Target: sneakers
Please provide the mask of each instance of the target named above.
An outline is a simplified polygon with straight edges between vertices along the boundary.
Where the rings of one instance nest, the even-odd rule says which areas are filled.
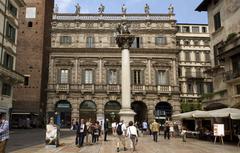
[[[127,151],[127,149],[128,148],[124,147],[124,151]]]
[[[121,149],[117,148],[117,152],[121,151],[119,150]]]

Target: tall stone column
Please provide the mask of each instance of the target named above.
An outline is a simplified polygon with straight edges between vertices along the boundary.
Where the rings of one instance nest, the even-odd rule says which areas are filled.
[[[121,48],[122,52],[122,66],[121,64],[122,69],[122,73],[121,94],[122,104],[122,108],[119,113],[121,121],[122,120],[124,120],[125,123],[128,123],[130,121],[134,121],[134,117],[135,113],[131,108],[131,95],[130,76],[130,60],[129,49],[131,46],[133,42],[135,37],[129,33],[128,29],[124,29],[125,24],[123,24],[122,27],[123,28],[119,30],[119,34],[117,36],[116,41],[119,47]]]

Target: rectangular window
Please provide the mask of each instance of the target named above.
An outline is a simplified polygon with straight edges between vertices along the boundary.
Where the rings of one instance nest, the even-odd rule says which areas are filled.
[[[200,68],[196,68],[196,77],[198,78],[202,78],[201,68],[200,70]]]
[[[206,53],[205,56],[205,60],[206,62],[210,62],[210,53]]]
[[[8,69],[13,70],[13,64],[14,60],[13,56],[12,56],[5,52],[4,55],[3,66]]]
[[[200,95],[204,94],[204,84],[202,82],[198,82],[196,83],[197,85],[197,91],[198,95]]]
[[[158,84],[159,85],[168,85],[168,72],[164,70],[158,70],[157,78]]]
[[[192,27],[192,32],[195,33],[199,33],[199,27]]]
[[[108,72],[108,84],[117,84],[117,70],[115,69],[110,69]]]
[[[185,61],[190,61],[190,53],[191,52],[187,51],[185,53]]]
[[[190,28],[187,26],[183,26],[182,28],[182,32],[185,33],[189,33],[190,32]]]
[[[238,55],[235,55],[231,57],[232,63],[233,73],[233,77],[236,78],[240,76],[240,54],[236,54]]]
[[[60,44],[71,44],[72,42],[72,37],[70,36],[60,36]]]
[[[218,13],[214,15],[214,21],[215,31],[217,31],[220,27],[221,29],[221,19],[220,12],[218,12]]]
[[[27,7],[26,10],[26,19],[35,19],[36,17],[36,7]]]
[[[191,82],[187,82],[187,91],[189,94],[193,93],[193,83]]]
[[[140,48],[142,43],[142,38],[140,37],[135,37],[134,41],[131,47],[134,48]]]
[[[85,78],[84,76],[85,80],[84,83],[87,84],[93,84],[93,70],[85,70]]]
[[[207,28],[206,27],[202,27],[202,33],[207,33]]]
[[[191,69],[190,67],[186,67],[185,70],[185,76],[187,77],[191,77],[192,76]]]
[[[6,31],[6,35],[8,39],[11,39],[9,40],[15,43],[16,31],[16,30],[12,25],[7,22]]]
[[[28,86],[29,84],[29,80],[30,76],[25,75],[24,78],[24,86]]]
[[[12,89],[11,85],[4,83],[3,82],[2,91],[2,95],[11,96],[11,89]]]
[[[197,51],[195,55],[195,59],[198,63],[200,60],[200,53],[198,52]]]
[[[236,85],[236,94],[239,95],[240,95],[240,84]]]
[[[207,93],[212,93],[213,91],[213,83],[212,82],[208,82],[207,84],[206,82],[207,88]]]
[[[94,37],[90,36],[88,37],[87,38],[87,46],[85,47],[90,48],[94,48]]]
[[[11,14],[15,17],[17,16],[17,8],[9,2],[8,8]]]
[[[133,83],[137,85],[137,84],[141,84],[142,83],[141,70],[134,70],[133,73]]]
[[[61,84],[65,84],[69,83],[69,70],[65,69],[62,69],[60,72],[60,82]]]
[[[166,37],[162,36],[158,36],[160,37],[156,37],[155,40],[155,44],[158,45],[166,45],[167,44],[167,40]]]

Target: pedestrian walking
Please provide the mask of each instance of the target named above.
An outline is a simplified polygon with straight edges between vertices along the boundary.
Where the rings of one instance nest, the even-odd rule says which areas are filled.
[[[165,123],[164,132],[164,139],[166,139],[166,138],[170,139],[170,127],[168,122]]]
[[[5,153],[5,150],[7,142],[9,138],[9,123],[6,119],[6,115],[3,113],[1,113],[0,116],[0,153]]]
[[[81,119],[81,120],[77,128],[77,135],[78,139],[77,143],[78,147],[82,147],[84,142],[84,138],[86,134],[87,130],[86,124],[84,123],[84,119]]]
[[[159,131],[160,133],[160,124],[156,122],[156,120],[154,120],[154,121],[151,125],[150,123],[150,128],[152,132],[153,136],[153,140],[156,142],[157,142],[158,136]]]
[[[122,143],[122,144],[125,152],[127,150],[125,141],[126,133],[126,125],[125,125],[123,120],[121,121],[118,123],[117,123],[116,127],[116,131],[119,141],[118,139],[117,146],[117,152],[121,151],[120,150],[120,143]]]
[[[108,130],[110,130],[108,128],[109,124],[109,120],[107,118],[104,123],[104,141],[107,141]]]
[[[147,121],[143,121],[142,124],[143,135],[144,134],[146,134],[147,133],[148,125]]]
[[[169,127],[170,133],[170,137],[175,137],[174,131],[174,127],[172,122]]]
[[[138,138],[137,129],[134,125],[132,121],[131,122],[130,120],[129,125],[127,129],[127,135],[130,139],[131,144],[130,145],[132,149],[133,147],[133,151],[136,151],[136,145],[138,141]]]
[[[187,131],[185,127],[183,127],[182,130],[181,134],[182,138],[182,141],[185,142],[186,142],[186,135]]]
[[[90,141],[92,137],[92,122],[90,117],[86,123],[87,132],[86,133],[86,144],[90,144],[89,140]]]
[[[112,132],[113,136],[116,136],[116,124],[117,124],[114,120],[111,125],[112,129]]]
[[[101,131],[101,126],[100,126],[98,121],[96,121],[95,124],[94,123],[92,130],[93,128],[92,132],[93,130],[92,137],[92,143],[97,143],[98,142]]]

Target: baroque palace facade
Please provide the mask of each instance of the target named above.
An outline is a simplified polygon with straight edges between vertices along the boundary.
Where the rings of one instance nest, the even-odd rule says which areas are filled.
[[[151,14],[145,10],[145,14],[126,14],[126,12],[115,14],[104,14],[101,12],[98,14],[81,14],[76,5],[76,13],[58,13],[56,9],[53,15],[51,39],[51,50],[49,54],[49,72],[47,96],[47,118],[54,115],[58,117],[58,122],[61,122],[62,127],[70,127],[72,119],[77,120],[80,118],[101,120],[105,117],[111,121],[119,118],[118,113],[121,108],[121,50],[117,45],[115,41],[115,36],[116,28],[119,23],[127,22],[130,26],[131,33],[136,37],[130,50],[131,80],[131,108],[136,112],[135,121],[151,120],[156,119],[163,121],[172,115],[181,112],[178,70],[179,65],[178,54],[180,49],[177,45],[176,34],[178,30],[174,14],[170,7],[169,13],[163,14]]]

